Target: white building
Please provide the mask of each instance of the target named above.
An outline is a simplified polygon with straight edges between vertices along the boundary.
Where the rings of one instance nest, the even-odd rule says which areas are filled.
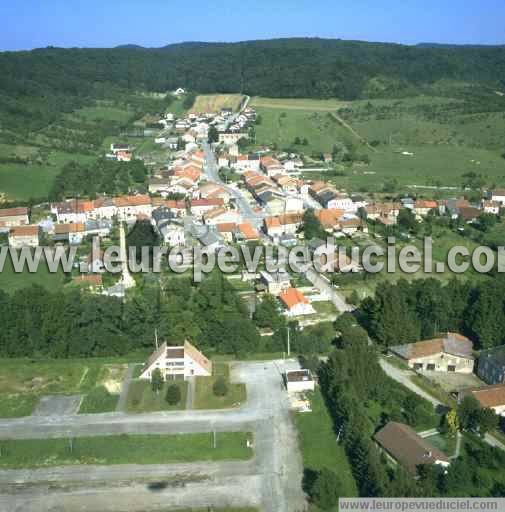
[[[315,383],[311,374],[310,370],[306,369],[301,369],[299,370],[286,371],[285,378],[286,386],[288,393],[301,393],[309,391],[314,391],[315,387]]]
[[[159,369],[164,379],[169,380],[180,378],[186,379],[193,376],[212,376],[212,363],[199,351],[190,343],[186,341],[182,346],[168,346],[164,342],[150,357],[144,367],[140,376],[141,379],[151,379],[154,370]]]
[[[40,240],[40,227],[37,225],[25,225],[23,226],[18,226],[10,229],[8,237],[9,246],[14,248],[31,247],[38,247]]]

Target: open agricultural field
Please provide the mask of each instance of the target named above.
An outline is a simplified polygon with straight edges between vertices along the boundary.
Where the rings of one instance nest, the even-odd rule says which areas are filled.
[[[60,168],[42,164],[42,165],[33,164],[29,165],[19,164],[0,164],[0,197],[4,200],[16,200],[27,201],[32,198],[43,198],[47,196],[56,177],[60,173]]]
[[[334,111],[340,108],[347,106],[349,102],[336,99],[318,100],[319,99],[280,98],[253,97],[250,104],[254,108],[263,108],[287,110],[329,111]]]
[[[198,95],[190,112],[199,113],[207,113],[218,112],[223,108],[231,108],[235,111],[238,109],[243,98],[243,96],[239,94],[218,94],[216,95]]]

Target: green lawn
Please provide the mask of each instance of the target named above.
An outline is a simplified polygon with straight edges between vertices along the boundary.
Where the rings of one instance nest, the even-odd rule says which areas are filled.
[[[151,382],[148,380],[135,380],[130,383],[127,397],[126,406],[126,412],[133,413],[152,412],[170,410],[184,410],[186,405],[187,383],[181,380],[166,382],[162,390],[158,393],[154,392],[151,387]],[[181,388],[181,401],[176,405],[169,405],[165,399],[167,385],[176,384]]]
[[[0,441],[1,451],[0,468],[29,468],[85,464],[111,465],[116,464],[161,464],[183,462],[228,460],[246,460],[252,456],[252,450],[246,446],[247,439],[251,439],[251,434],[240,432],[216,434],[216,448],[213,447],[213,433],[174,435],[128,435],[85,437],[70,439],[63,438],[53,439],[8,440]]]
[[[311,397],[312,412],[295,413],[295,422],[298,429],[300,445],[305,470],[316,472],[325,467],[337,473],[342,485],[342,496],[350,497],[358,495],[355,481],[351,471],[351,464],[347,457],[343,446],[337,443],[332,421],[319,389],[317,389]],[[317,507],[311,505],[311,511],[319,511]]]
[[[246,402],[246,385],[241,383],[235,384],[229,382],[229,365],[225,363],[213,361],[213,373],[212,377],[196,377],[196,388],[194,406],[195,409],[221,409],[235,407]],[[216,396],[213,392],[213,386],[216,380],[220,376],[224,377],[227,383],[228,389],[228,393],[223,397]]]
[[[10,292],[33,285],[39,285],[52,291],[62,287],[64,283],[64,275],[60,268],[56,273],[50,273],[44,262],[39,265],[36,273],[30,273],[27,268],[22,272],[18,273],[14,271],[12,261],[9,254],[6,258],[4,266],[0,271],[0,288],[5,291]]]

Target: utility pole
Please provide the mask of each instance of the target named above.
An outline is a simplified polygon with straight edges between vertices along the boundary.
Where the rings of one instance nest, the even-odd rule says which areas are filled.
[[[155,342],[156,350],[158,350],[158,343],[157,328],[155,328]]]

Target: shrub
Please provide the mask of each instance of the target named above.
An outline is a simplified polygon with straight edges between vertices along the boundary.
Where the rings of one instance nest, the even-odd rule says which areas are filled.
[[[178,385],[174,384],[167,386],[166,394],[165,398],[168,404],[173,405],[177,405],[181,400],[181,391]]]
[[[214,383],[213,388],[213,392],[215,396],[222,397],[226,396],[228,392],[228,387],[224,378],[225,377],[218,377]]]

